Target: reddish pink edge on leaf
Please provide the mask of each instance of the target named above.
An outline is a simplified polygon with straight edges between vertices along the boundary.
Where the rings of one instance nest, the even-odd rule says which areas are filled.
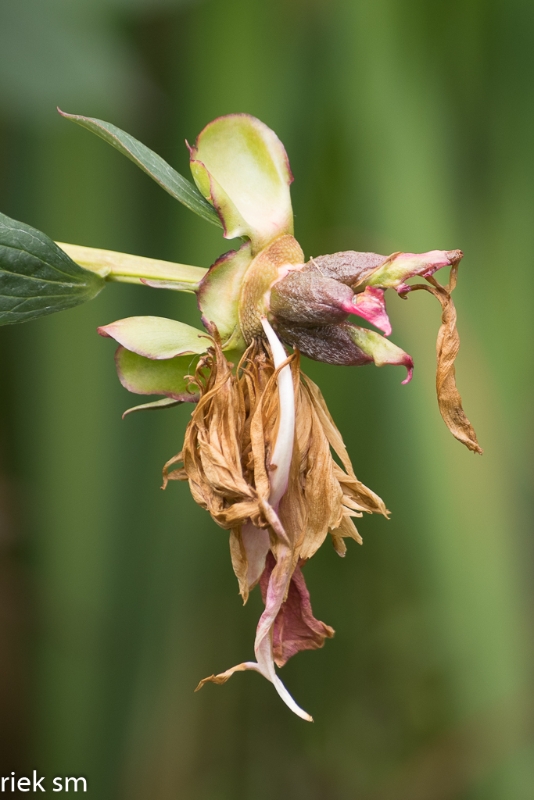
[[[220,210],[213,197],[213,192],[212,188],[213,184],[211,174],[202,161],[192,157],[190,159],[190,165],[197,164],[201,165],[206,172],[209,181],[210,187],[210,195],[206,199],[213,207],[217,214],[223,228],[223,235],[225,238],[229,238],[227,235],[228,233],[222,213]],[[193,154],[193,150],[191,150],[191,157]],[[196,154],[196,146],[194,150]]]
[[[403,366],[405,366],[407,370],[407,375],[405,379],[401,383],[402,385],[406,385],[412,380],[414,367],[413,363],[413,359],[409,356],[408,356]]]
[[[181,402],[189,402],[196,403],[199,399],[199,395],[194,393],[185,392],[173,393],[175,392],[155,391],[148,391],[139,392],[137,388],[132,384],[127,381],[121,368],[119,358],[121,353],[127,349],[120,344],[115,353],[115,363],[119,380],[122,386],[132,393],[146,395],[146,396],[153,395],[165,396]]]
[[[257,118],[252,115],[245,113],[233,113],[235,114],[221,115],[208,123],[198,135],[195,141],[195,145],[191,147],[186,139],[186,144],[191,155],[196,154],[201,136],[213,125],[222,119],[231,118],[247,118],[255,122],[259,122],[261,126],[268,127]],[[275,132],[269,129],[280,143],[285,153],[285,160],[288,172],[289,184],[290,184],[295,180],[291,169],[289,159],[285,147]]]
[[[236,249],[232,249],[219,256],[215,262],[210,267],[200,282],[198,290],[196,290],[197,304],[201,312],[202,297],[209,284],[210,278],[215,270],[221,266],[227,261],[232,259],[239,251],[250,246],[250,243],[247,239],[241,246]],[[205,324],[203,319],[203,324]]]

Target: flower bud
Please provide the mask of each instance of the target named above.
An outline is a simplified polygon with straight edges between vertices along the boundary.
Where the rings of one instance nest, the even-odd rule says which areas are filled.
[[[278,321],[307,326],[334,324],[344,321],[353,307],[353,299],[354,293],[350,287],[331,278],[325,277],[317,273],[296,269],[289,272],[286,277],[274,284],[271,289],[269,305],[270,311]]]
[[[351,251],[344,251],[328,255],[324,255],[313,258],[305,265],[304,270],[311,272],[316,272],[325,277],[332,278],[353,288],[359,285],[381,265],[388,261],[388,257],[374,253]]]
[[[274,283],[270,291],[269,309],[274,318],[282,324],[299,325],[311,327],[341,323],[346,320],[349,314],[355,314],[372,323],[387,335],[391,335],[391,325],[385,307],[383,290],[368,286],[362,293],[355,295],[350,286],[336,279],[322,275],[319,271],[307,269],[308,265],[293,269],[284,277]]]

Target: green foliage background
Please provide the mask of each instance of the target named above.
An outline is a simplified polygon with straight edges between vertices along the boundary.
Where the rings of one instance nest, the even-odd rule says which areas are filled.
[[[308,256],[348,249],[383,251],[463,248],[457,299],[460,321],[459,387],[486,454],[476,458],[447,435],[434,398],[434,345],[439,319],[438,304],[423,293],[389,303],[397,343],[415,356],[415,381],[403,388],[400,371],[304,366],[321,386],[362,479],[386,500],[393,519],[362,519],[363,549],[354,545],[343,562],[327,544],[305,570],[316,614],[337,629],[336,637],[321,652],[300,654],[284,670],[286,684],[317,722],[310,726],[289,714],[268,683],[255,674],[236,675],[228,685],[192,693],[198,679],[250,657],[259,599],[242,610],[224,534],[195,506],[183,484],[159,492],[160,467],[179,450],[188,408],[120,420],[131,401],[114,376],[113,343],[96,336],[96,326],[133,314],[161,314],[196,323],[195,299],[138,287],[110,286],[92,304],[0,332],[0,769],[87,776],[91,795],[100,800],[268,800],[529,800],[534,782],[532,690],[533,551],[531,537],[532,362],[531,333],[534,184],[534,6],[524,0],[224,0],[2,0],[0,7],[0,208],[59,240],[207,266],[228,247],[217,231],[182,208],[111,148],[55,115],[54,107],[106,119],[136,135],[187,175],[186,137],[190,140],[215,116],[240,110],[256,115],[277,131],[288,151],[293,169],[296,234]]]

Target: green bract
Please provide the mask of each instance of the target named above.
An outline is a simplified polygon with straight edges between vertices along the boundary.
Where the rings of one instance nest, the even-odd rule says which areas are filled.
[[[147,358],[130,351],[121,346],[116,353],[116,365],[119,378],[122,385],[132,393],[146,395],[163,395],[176,401],[191,402],[198,400],[198,394],[190,389],[190,377],[195,371],[198,357],[186,356],[180,356],[166,360],[158,361]]]
[[[278,236],[287,233],[293,234],[293,218],[289,188],[293,179],[285,149],[275,133],[260,121],[248,115],[237,114],[218,118],[204,128],[194,146],[190,148],[192,174],[201,193],[216,209],[223,224],[226,238],[245,237],[251,239],[253,251],[257,252]]]
[[[131,317],[114,322],[109,325],[100,327],[97,331],[103,336],[113,338],[128,350],[150,359],[159,360],[170,359],[180,355],[205,353],[210,343],[209,338],[206,333],[178,321],[158,317],[146,316],[144,317]]]

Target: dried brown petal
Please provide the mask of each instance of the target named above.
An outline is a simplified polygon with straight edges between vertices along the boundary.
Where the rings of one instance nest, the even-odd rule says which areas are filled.
[[[254,669],[270,680],[289,707],[303,719],[312,719],[294,702],[275,672],[275,659],[279,666],[300,649],[319,648],[334,631],[313,617],[308,594],[298,564],[314,554],[330,531],[337,550],[343,553],[345,536],[361,541],[350,518],[363,512],[388,514],[382,500],[356,478],[341,436],[329,414],[318,387],[301,374],[298,351],[289,358],[293,386],[295,405],[295,425],[287,486],[279,502],[273,493],[277,473],[271,476],[284,423],[277,377],[288,365],[277,356],[277,370],[264,339],[254,339],[235,371],[225,359],[216,330],[212,329],[213,345],[200,361],[194,379],[201,396],[188,424],[183,451],[165,466],[165,481],[187,477],[194,499],[210,512],[217,524],[229,530],[232,563],[244,601],[261,576],[265,608],[258,623],[254,648],[257,661],[246,662],[201,682],[223,683],[236,671]],[[334,461],[333,449],[343,466]],[[292,397],[285,391],[285,404]],[[175,464],[184,464],[181,468],[171,469]]]
[[[433,276],[427,278],[430,285],[420,284],[409,287],[410,291],[423,289],[434,295],[440,303],[442,308],[442,318],[436,344],[437,360],[436,387],[439,408],[442,418],[454,437],[464,444],[468,449],[479,454],[484,452],[478,443],[475,431],[463,410],[461,397],[456,386],[455,369],[454,363],[460,346],[460,340],[456,325],[457,319],[457,314],[451,295],[456,285],[458,268],[457,262],[451,268],[449,284],[445,286],[441,285]]]

